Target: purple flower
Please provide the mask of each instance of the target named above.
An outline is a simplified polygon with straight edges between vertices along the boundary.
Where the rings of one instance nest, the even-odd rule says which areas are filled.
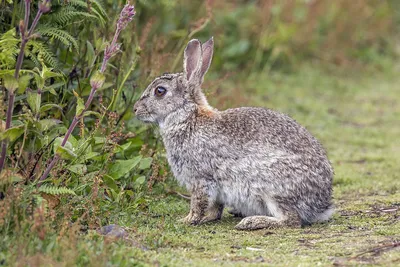
[[[133,18],[136,12],[135,13],[134,5],[132,5],[126,4],[122,10],[120,14],[119,21],[118,19],[117,25],[117,29],[121,30],[125,28],[130,21],[132,21]]]
[[[51,5],[50,0],[44,0],[43,2],[39,3],[39,10],[44,14],[50,11],[51,7]]]

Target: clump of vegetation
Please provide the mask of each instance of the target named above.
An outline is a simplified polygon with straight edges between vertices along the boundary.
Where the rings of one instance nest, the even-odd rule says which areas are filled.
[[[188,256],[193,257],[193,264],[230,262],[239,264],[266,261],[272,264],[331,263],[363,262],[391,263],[373,252],[357,256],[370,248],[370,243],[397,244],[399,185],[395,177],[394,166],[400,165],[391,155],[398,150],[391,143],[397,128],[392,128],[398,115],[398,101],[392,87],[399,82],[388,74],[376,78],[383,86],[362,74],[359,79],[334,72],[335,77],[306,68],[303,72],[304,65],[317,63],[319,68],[332,68],[332,64],[348,69],[363,69],[368,66],[387,71],[387,56],[395,56],[394,37],[400,21],[397,1],[310,1],[306,0],[284,1],[184,1],[135,1],[135,18],[125,25],[132,17],[133,9],[124,9],[126,1],[74,0],[65,1],[35,0],[0,2],[0,137],[1,145],[0,170],[0,264],[29,265],[84,265],[98,263],[121,265],[130,264],[185,263]],[[211,35],[216,38],[216,49],[207,90],[217,107],[222,108],[238,105],[267,105],[288,113],[307,126],[323,141],[336,168],[335,195],[339,213],[328,226],[318,226],[316,231],[333,238],[331,242],[309,229],[263,232],[265,240],[259,241],[260,232],[242,235],[230,230],[235,223],[235,218],[227,218],[220,224],[189,228],[175,222],[187,209],[188,204],[170,177],[162,146],[156,130],[135,121],[131,110],[134,102],[151,79],[164,71],[178,71],[184,46],[190,38],[208,39]],[[102,233],[101,227],[113,224],[121,225],[127,235],[122,238]],[[274,244],[281,243],[280,252],[288,260],[283,263],[269,256],[276,248],[268,247],[269,236]],[[344,242],[338,235],[344,231],[354,246],[342,251]],[[373,240],[357,237],[367,230]],[[382,89],[381,97],[371,84]],[[344,104],[354,100],[358,107]],[[227,236],[232,237],[229,244],[223,243]],[[123,8],[126,16],[121,20],[120,13]],[[296,253],[305,256],[297,260]],[[321,248],[328,252],[321,256]]]

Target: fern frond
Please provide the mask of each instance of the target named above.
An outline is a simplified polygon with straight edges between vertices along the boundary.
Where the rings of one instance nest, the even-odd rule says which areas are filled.
[[[72,190],[66,187],[59,187],[48,185],[42,185],[39,189],[39,191],[47,194],[54,195],[60,195],[64,194],[75,195],[77,194]]]
[[[42,61],[47,65],[53,68],[57,68],[58,64],[58,62],[55,57],[51,50],[44,44],[42,42],[31,39],[32,40],[29,40],[26,46],[25,52],[28,57],[36,64],[34,65],[41,66],[40,61]]]
[[[92,8],[91,11],[91,13],[95,15],[98,19],[101,24],[102,25],[104,26],[106,22],[105,18],[102,17],[102,16],[96,9]]]
[[[92,5],[92,9],[96,9],[97,12],[106,20],[110,19],[109,18],[106,11],[105,10],[102,3],[100,1],[96,0],[91,0]]]
[[[4,33],[0,38],[0,69],[10,69],[14,67],[16,63],[16,58],[19,52],[19,47],[20,39],[16,38],[16,33],[15,28]]]
[[[71,6],[83,8],[83,9],[87,10],[88,6],[88,5],[86,1],[78,0],[70,0],[66,3]]]
[[[59,25],[63,25],[64,26],[75,21],[76,21],[77,18],[85,19],[99,22],[101,19],[94,15],[89,13],[76,10],[74,7],[70,6],[66,6],[61,9],[60,12],[56,12],[52,14],[48,15],[50,20],[51,21]]]
[[[79,51],[77,40],[67,32],[63,30],[54,27],[48,26],[43,26],[37,29],[37,31],[41,34],[57,40],[67,46],[71,46],[77,51]]]

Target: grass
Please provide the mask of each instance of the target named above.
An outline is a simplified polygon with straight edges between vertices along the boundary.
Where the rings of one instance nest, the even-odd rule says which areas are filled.
[[[287,113],[309,129],[324,145],[335,169],[334,192],[336,212],[331,221],[299,229],[262,230],[250,232],[237,231],[232,228],[240,220],[225,214],[222,221],[194,227],[183,225],[177,221],[188,213],[189,202],[175,194],[151,194],[149,203],[133,212],[123,211],[113,215],[109,222],[126,227],[128,235],[122,239],[101,236],[93,230],[84,235],[79,231],[72,231],[67,235],[57,235],[52,242],[43,242],[27,232],[26,236],[11,237],[3,242],[9,244],[9,251],[2,250],[3,265],[40,266],[47,265],[146,266],[150,265],[161,266],[243,266],[260,264],[270,266],[298,266],[367,265],[400,266],[400,247],[392,245],[400,241],[400,140],[400,95],[399,90],[400,78],[394,70],[383,73],[366,72],[341,73],[337,70],[320,70],[314,66],[306,66],[296,74],[272,73],[268,75],[256,74],[245,81],[231,80],[220,82],[210,81],[209,99],[219,108],[230,106],[252,105],[269,107]],[[221,91],[221,96],[214,98],[212,92]]]

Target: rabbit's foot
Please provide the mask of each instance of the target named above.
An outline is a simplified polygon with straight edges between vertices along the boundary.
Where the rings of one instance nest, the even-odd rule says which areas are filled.
[[[283,219],[278,219],[274,217],[266,216],[250,216],[242,219],[235,227],[235,229],[240,230],[249,230],[266,229],[270,229],[282,227],[286,226],[289,227],[300,227],[301,223],[298,217],[299,216],[288,216],[287,218]]]
[[[188,215],[186,217],[179,220],[180,222],[191,225],[198,225],[200,223],[201,219],[201,218],[202,217],[198,216],[191,211],[190,211]]]
[[[269,229],[276,228],[281,226],[281,221],[276,218],[267,216],[250,216],[242,219],[235,227],[235,229],[240,230],[250,230],[265,229]]]

